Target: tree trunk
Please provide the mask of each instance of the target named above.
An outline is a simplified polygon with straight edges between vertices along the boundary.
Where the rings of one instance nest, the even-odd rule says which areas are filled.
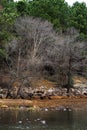
[[[69,96],[69,92],[71,85],[71,69],[72,63],[71,65],[72,59],[71,49],[70,47],[70,52],[69,65],[68,72],[67,77],[68,75],[67,88],[67,96]]]

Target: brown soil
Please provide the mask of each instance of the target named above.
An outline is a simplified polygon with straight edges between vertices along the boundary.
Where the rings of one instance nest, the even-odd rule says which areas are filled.
[[[50,99],[52,100],[46,99],[42,99],[44,100],[38,99],[29,100],[15,99],[0,99],[0,104],[1,108],[15,108],[21,106],[29,107],[40,108],[54,108],[63,106],[64,107],[68,107],[72,109],[78,110],[79,108],[79,110],[82,109],[87,108],[87,98],[85,97],[82,98],[78,97],[71,97],[67,98],[63,97],[65,98],[61,97],[56,97],[54,98]]]
[[[30,107],[29,106],[31,107],[32,105],[32,101],[28,100],[16,99],[0,99],[0,107],[2,108],[15,107],[23,106],[28,107],[26,106]]]
[[[33,105],[37,106],[38,108],[38,106],[42,108],[54,108],[63,106],[64,107],[68,107],[72,109],[76,109],[75,110],[87,108],[87,98],[64,98],[58,99],[60,98],[57,99],[56,97],[55,99],[49,100],[33,100]]]

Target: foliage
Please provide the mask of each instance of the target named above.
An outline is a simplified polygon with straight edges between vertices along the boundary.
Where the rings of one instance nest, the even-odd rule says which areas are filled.
[[[0,50],[0,55],[4,56],[2,55],[5,54],[4,57],[6,55],[4,51],[3,50],[2,48],[1,50],[1,46],[5,47],[4,46],[6,42],[7,43],[11,38],[13,34],[12,35],[12,30],[14,22],[17,16],[18,16],[16,12],[16,7],[15,3],[11,2],[7,3],[6,2],[6,7],[3,8],[0,12],[0,48],[1,52]]]
[[[71,19],[71,25],[73,26],[81,32],[79,33],[87,34],[87,8],[85,3],[81,3],[78,2],[74,3],[74,4],[71,9],[72,10]]]
[[[26,15],[27,13],[27,8],[28,4],[27,1],[23,1],[25,0],[21,1],[18,1],[16,8],[17,8],[17,12],[21,15]]]
[[[4,50],[0,48],[0,56],[2,57],[6,57],[6,55],[5,50]]]
[[[79,32],[84,34],[84,38],[86,38],[87,28],[87,8],[85,3],[83,3],[75,2],[71,8],[65,1],[66,0],[31,0],[33,1],[25,0],[21,0],[17,2],[11,2],[11,0],[7,3],[7,0],[3,0],[5,1],[1,1],[1,3],[3,2],[5,6],[5,14],[6,12],[9,16],[7,16],[6,15],[6,19],[8,18],[8,23],[11,23],[10,19],[8,17],[13,18],[11,19],[15,19],[16,16],[21,15],[19,16],[27,15],[37,17],[41,17],[39,18],[45,19],[51,22],[54,26],[57,31],[59,31],[59,30],[65,33],[66,29],[70,27],[74,27],[79,30]],[[14,15],[12,16],[9,15]]]
[[[54,26],[57,31],[60,30],[62,30],[62,32],[65,32],[67,28],[72,27],[74,27],[80,31],[81,34],[82,32],[85,36],[87,32],[87,8],[85,3],[83,3],[75,2],[71,8],[65,1],[66,0],[36,0],[30,1],[26,0],[22,0],[17,3],[17,10],[20,15],[28,15],[36,17],[42,17],[40,18],[45,19],[51,22]]]
[[[30,2],[29,3],[29,8],[30,6],[29,14],[36,17],[40,17],[44,19],[46,19],[51,22],[52,22],[55,27],[57,28],[61,28],[63,29],[67,27],[68,25],[68,21],[69,11],[68,4],[63,0],[34,0]]]

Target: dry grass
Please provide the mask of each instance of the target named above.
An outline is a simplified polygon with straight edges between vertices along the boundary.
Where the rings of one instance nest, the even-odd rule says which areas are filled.
[[[47,88],[47,89],[56,87],[57,86],[57,82],[53,82],[42,78],[40,79],[34,79],[31,81],[31,85],[33,88],[37,88],[43,86]],[[87,83],[87,78],[86,78],[79,76],[75,76],[73,77],[74,83],[74,84],[78,84],[79,83],[84,84],[82,83]]]
[[[87,78],[86,78],[79,76],[75,76],[73,77],[74,83],[83,83],[87,82]]]
[[[37,88],[43,86],[47,88],[48,89],[56,86],[56,82],[52,82],[45,79],[40,79],[36,80],[38,79],[34,80],[36,79],[32,80],[31,84],[33,88]]]

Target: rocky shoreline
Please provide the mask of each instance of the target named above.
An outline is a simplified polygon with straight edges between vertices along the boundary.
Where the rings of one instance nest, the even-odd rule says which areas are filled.
[[[54,97],[57,96],[66,96],[64,97],[68,96],[66,95],[74,97],[75,96],[86,96],[87,94],[87,79],[85,77],[75,76],[73,77],[74,85],[73,83],[73,88],[70,88],[69,93],[70,94],[67,94],[67,90],[66,88],[62,88],[58,83],[49,81],[44,79],[32,79],[28,81],[27,79],[24,79],[22,83],[22,81],[17,79],[13,81],[12,79],[11,81],[11,76],[10,78],[7,74],[7,76],[4,76],[0,77],[0,98],[3,99],[51,99],[54,95]]]
[[[42,87],[32,89],[31,87],[17,87],[15,86],[9,89],[7,88],[2,87],[4,88],[0,88],[0,98],[3,99],[39,99],[37,98],[42,99],[51,99],[51,97],[60,96],[67,96],[67,89],[65,88],[57,87],[59,88],[49,88],[49,89],[43,86],[40,86]],[[87,87],[79,87],[75,88],[70,88],[69,94],[68,95],[70,96],[74,96],[72,97],[77,96],[87,96]]]

